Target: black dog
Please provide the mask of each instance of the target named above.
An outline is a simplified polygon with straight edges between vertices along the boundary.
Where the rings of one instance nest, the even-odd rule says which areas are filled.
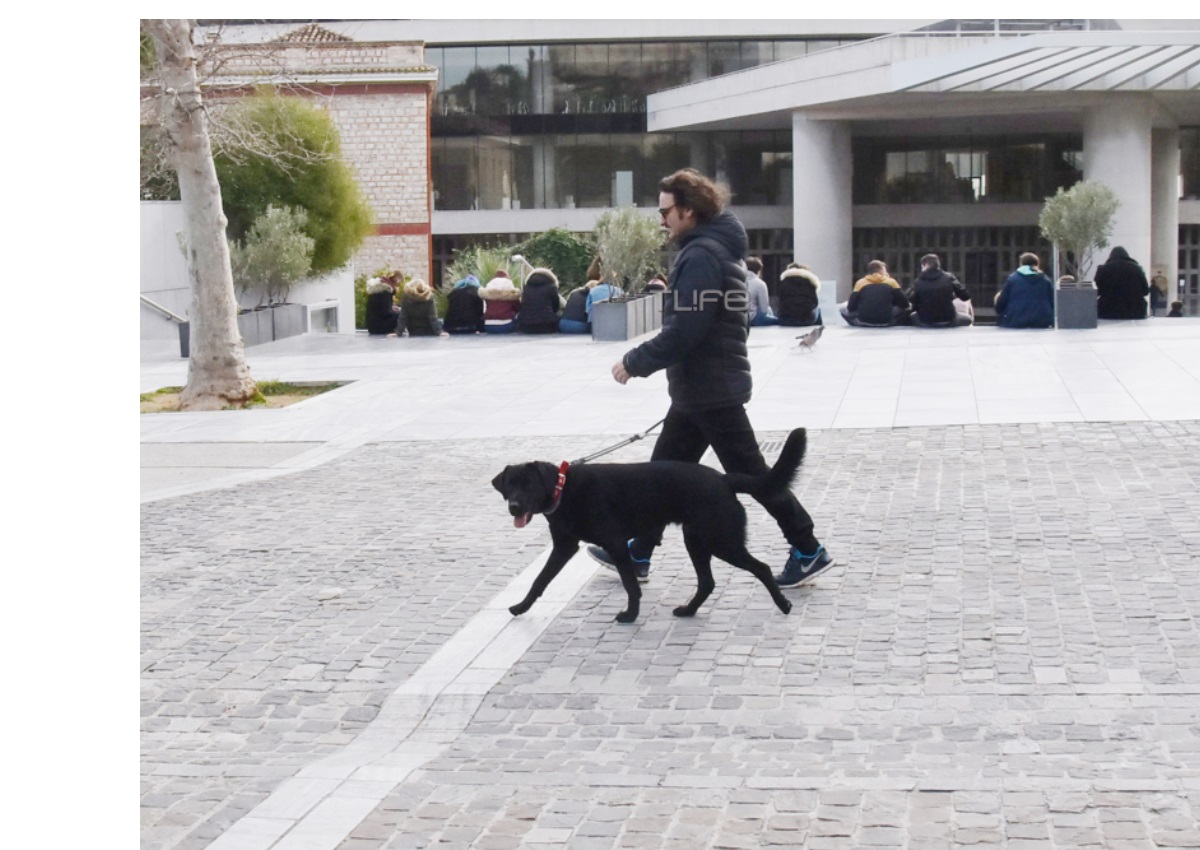
[[[790,487],[806,451],[806,431],[800,428],[792,431],[775,466],[763,475],[724,474],[701,464],[669,461],[626,464],[588,464],[569,468],[539,461],[507,466],[491,483],[506,499],[516,527],[524,527],[536,512],[546,514],[553,541],[552,553],[523,601],[509,609],[515,617],[527,612],[578,549],[581,540],[599,545],[614,557],[628,600],[627,609],[616,616],[616,622],[631,623],[638,617],[641,592],[626,541],[667,523],[681,524],[687,550],[698,577],[698,591],[688,604],[674,609],[675,616],[692,617],[715,587],[711,567],[712,556],[752,573],[768,590],[779,609],[788,614],[792,606],[780,590],[768,566],[754,558],[745,548],[746,512],[734,494],[745,493],[759,500]]]

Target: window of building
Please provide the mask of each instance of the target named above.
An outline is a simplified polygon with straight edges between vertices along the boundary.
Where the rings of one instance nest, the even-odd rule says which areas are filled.
[[[1200,127],[1186,127],[1180,129],[1180,148],[1181,160],[1180,183],[1180,199],[1195,200],[1200,199]]]
[[[1082,178],[1081,162],[1082,140],[1079,136],[1064,135],[1038,138],[991,137],[986,139],[858,138],[853,142],[854,170],[853,199],[856,204],[982,203],[989,202],[1039,202],[1059,189],[1069,187]]]
[[[682,166],[694,166],[729,183],[736,204],[788,204],[792,193],[790,132],[646,134],[645,102],[649,94],[721,73],[726,73],[836,45],[834,40],[746,40],[497,45],[428,47],[425,57],[442,70],[431,128],[435,209],[446,210],[595,207],[656,204],[658,180]]]

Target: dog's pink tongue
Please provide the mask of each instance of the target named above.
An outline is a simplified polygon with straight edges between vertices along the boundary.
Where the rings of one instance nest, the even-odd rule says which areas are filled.
[[[514,517],[514,526],[518,528],[522,528],[526,526],[531,519],[532,513],[527,513],[525,514]]]

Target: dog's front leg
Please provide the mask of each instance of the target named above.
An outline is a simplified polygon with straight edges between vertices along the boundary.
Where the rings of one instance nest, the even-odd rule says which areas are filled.
[[[519,603],[508,608],[512,616],[520,616],[529,610],[532,605],[542,594],[551,582],[578,551],[579,541],[575,539],[554,535],[554,546],[545,564],[534,581],[525,598]]]
[[[635,622],[640,612],[640,604],[641,590],[636,576],[635,567],[629,555],[627,547],[623,544],[619,546],[605,546],[606,551],[612,555],[619,575],[627,595],[627,607],[614,618],[616,622],[626,624]]]

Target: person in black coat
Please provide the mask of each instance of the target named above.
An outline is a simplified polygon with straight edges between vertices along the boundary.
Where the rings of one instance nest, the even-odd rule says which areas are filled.
[[[685,168],[660,181],[659,215],[679,249],[669,274],[661,330],[656,336],[628,351],[611,369],[614,379],[624,386],[631,378],[646,377],[665,369],[671,403],[650,459],[698,463],[710,445],[726,472],[758,475],[768,470],[744,406],[751,398],[752,380],[747,345],[749,322],[745,259],[749,241],[742,223],[723,207],[727,193],[695,169]],[[789,558],[777,582],[784,587],[809,581],[835,562],[815,536],[813,519],[789,490],[762,502],[790,543]],[[648,578],[651,553],[661,541],[662,526],[629,542],[628,548],[639,579]],[[598,546],[589,546],[588,553],[608,566],[616,565],[611,555]]]
[[[368,280],[366,285],[365,320],[366,328],[370,335],[387,335],[395,332],[400,308],[394,303],[395,287],[387,277],[376,277]]]
[[[1129,256],[1128,252],[1122,246],[1116,246],[1112,250],[1107,261],[1096,270],[1095,281],[1098,297],[1097,317],[1103,319],[1143,319],[1147,317],[1146,297],[1150,290],[1149,283],[1141,266]]]
[[[590,289],[597,285],[598,281],[593,280],[571,291],[567,297],[559,323],[559,329],[560,333],[577,334],[584,334],[592,332],[586,307]]]
[[[821,285],[819,278],[808,267],[792,262],[781,275],[778,290],[778,309],[777,316],[781,326],[807,326],[823,324],[818,304],[818,295]]]
[[[519,332],[529,334],[542,334],[557,333],[559,329],[559,320],[563,302],[559,294],[557,277],[547,268],[536,268],[530,272],[523,285],[520,297],[520,309],[517,319]]]
[[[921,257],[921,272],[915,281],[910,299],[912,307],[911,321],[915,325],[927,327],[952,327],[972,324],[972,319],[955,308],[955,299],[970,303],[970,293],[954,275],[942,270],[939,256],[931,253]]]
[[[444,330],[451,335],[483,333],[485,325],[483,316],[485,307],[479,292],[481,285],[477,277],[473,275],[469,275],[457,282],[447,297],[447,311],[444,322]]]

